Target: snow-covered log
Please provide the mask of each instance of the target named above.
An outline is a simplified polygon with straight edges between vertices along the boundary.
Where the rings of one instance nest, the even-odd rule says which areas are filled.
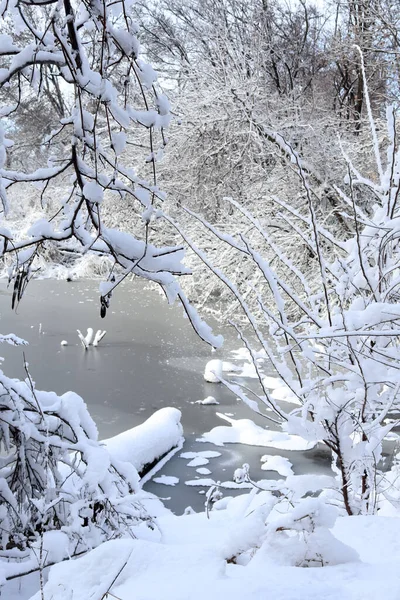
[[[159,460],[183,441],[183,430],[180,422],[181,416],[181,412],[177,409],[170,407],[165,407],[156,412],[142,424],[104,441],[111,457],[115,460],[131,463],[142,476]]]

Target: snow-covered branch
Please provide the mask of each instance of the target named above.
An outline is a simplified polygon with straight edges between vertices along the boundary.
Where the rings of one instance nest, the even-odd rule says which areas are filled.
[[[164,132],[171,119],[168,99],[156,86],[157,73],[142,59],[134,8],[123,0],[90,3],[63,1],[54,7],[52,2],[33,1],[25,3],[3,3],[0,10],[9,29],[0,35],[0,54],[2,58],[0,73],[0,89],[11,89],[17,101],[11,108],[2,109],[3,122],[0,126],[0,196],[6,216],[12,199],[28,184],[39,185],[37,196],[40,201],[63,183],[63,196],[55,201],[53,213],[31,224],[24,235],[8,235],[1,247],[1,254],[9,263],[9,278],[13,285],[15,302],[19,302],[40,257],[46,256],[46,248],[52,244],[67,243],[73,251],[97,253],[110,258],[113,265],[101,293],[101,315],[105,316],[113,289],[128,275],[139,275],[161,286],[169,302],[180,299],[195,329],[204,340],[217,347],[221,343],[195,314],[178,282],[178,277],[192,273],[182,262],[184,255],[182,247],[152,245],[150,225],[163,219],[162,203],[165,197],[158,185],[156,164],[166,142]],[[6,129],[10,136],[18,135],[13,116],[24,110],[23,98],[33,90],[39,97],[52,95],[48,85],[53,85],[59,111],[65,113],[55,124],[50,135],[43,135],[40,141],[48,152],[48,163],[31,172],[26,164],[19,170],[9,168],[8,159],[12,143],[5,135]],[[136,226],[134,235],[105,225],[101,206],[113,196],[121,203],[133,199]],[[125,147],[142,132],[146,132],[145,154],[135,169],[124,158]]]

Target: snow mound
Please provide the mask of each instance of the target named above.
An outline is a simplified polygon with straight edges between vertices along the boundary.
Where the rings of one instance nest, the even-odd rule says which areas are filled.
[[[218,405],[219,403],[213,396],[209,396],[205,398],[206,399],[196,401],[195,403],[197,404],[204,405]]]
[[[223,361],[216,359],[208,362],[205,368],[204,374],[204,378],[206,382],[213,383],[220,383],[223,376]]]

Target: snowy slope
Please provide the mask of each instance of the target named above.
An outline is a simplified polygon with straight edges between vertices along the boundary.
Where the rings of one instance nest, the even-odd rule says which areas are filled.
[[[302,568],[281,564],[265,543],[245,566],[226,562],[230,556],[253,545],[260,537],[262,526],[256,510],[240,521],[240,502],[236,501],[230,510],[212,511],[208,520],[204,514],[194,514],[177,517],[172,515],[160,517],[158,523],[162,532],[161,541],[141,540],[116,540],[108,542],[78,560],[58,565],[51,570],[49,581],[45,588],[45,598],[57,600],[79,600],[100,599],[108,590],[119,600],[200,600],[206,598],[213,600],[259,600],[268,598],[272,600],[397,600],[400,596],[400,519],[381,517],[341,517],[332,531],[340,541],[354,548],[361,558],[357,560],[355,552],[352,562],[319,568]],[[38,593],[33,600],[41,600]]]

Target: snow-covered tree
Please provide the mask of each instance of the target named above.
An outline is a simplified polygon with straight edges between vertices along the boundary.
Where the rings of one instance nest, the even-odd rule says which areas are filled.
[[[275,194],[299,211],[304,203],[303,191],[297,170],[288,168],[291,159],[280,136],[305,158],[303,166],[317,195],[315,209],[319,219],[337,236],[344,240],[351,232],[348,220],[342,216],[345,206],[335,187],[341,185],[344,163],[336,134],[340,130],[342,142],[350,143],[349,155],[362,157],[366,171],[374,168],[370,158],[367,121],[359,54],[354,48],[355,43],[360,45],[365,55],[365,67],[374,118],[382,118],[381,103],[395,98],[400,84],[394,75],[392,58],[396,56],[396,17],[390,13],[390,2],[370,0],[352,3],[326,2],[323,9],[311,2],[294,3],[230,0],[218,3],[163,0],[159,3],[140,3],[140,21],[143,25],[146,52],[161,68],[171,90],[170,96],[181,123],[172,122],[170,132],[170,144],[160,174],[166,190],[177,191],[167,197],[171,213],[179,203],[193,210],[224,231],[248,231],[248,225],[223,198],[231,197],[252,212],[264,226],[268,224],[272,239],[284,245],[299,269],[312,271],[318,281],[318,266],[306,244],[293,237],[290,230],[278,216],[279,210],[269,197]],[[196,258],[191,256],[191,263],[198,277],[188,281],[187,293],[205,308],[217,309],[219,316],[231,315],[236,306],[216,279],[205,274]],[[246,261],[235,259],[214,239],[208,239],[193,221],[180,212],[177,218],[187,233],[206,250],[216,266],[230,268],[236,265],[235,283],[252,277]],[[247,233],[255,248],[261,250],[253,230]],[[267,252],[268,259],[273,260],[273,252]]]
[[[11,202],[23,203],[26,185],[36,186],[36,196],[44,203],[56,193],[54,212],[32,223],[29,229],[16,237],[4,227],[0,230],[1,256],[11,258],[9,277],[14,286],[14,303],[19,301],[40,257],[46,255],[46,250],[52,243],[71,253],[94,253],[109,257],[111,264],[108,280],[101,287],[101,314],[105,316],[114,288],[129,274],[137,275],[159,284],[170,302],[178,297],[200,336],[212,343],[219,343],[197,318],[176,278],[190,272],[182,263],[184,249],[178,246],[156,247],[151,242],[150,223],[162,218],[163,193],[158,186],[156,164],[160,158],[165,141],[164,131],[170,120],[169,104],[165,95],[155,89],[156,73],[140,56],[138,29],[130,2],[45,2],[38,1],[14,3],[3,0],[0,5],[2,21],[0,43],[0,85],[3,90],[12,89],[10,103],[1,107],[0,158],[0,196],[5,217]],[[48,96],[46,82],[48,78],[57,78],[57,87],[68,100],[62,110],[72,109],[53,124],[50,132],[40,142],[47,150],[47,162],[32,172],[27,164],[19,171],[7,167],[7,154],[13,143],[8,137],[18,133],[13,118],[23,107],[24,100],[34,91],[38,97]],[[102,203],[112,194],[122,203],[128,201],[136,204],[131,209],[141,227],[137,236],[108,227],[102,219]],[[135,164],[125,164],[123,156],[127,145],[136,144],[143,127],[147,132],[147,143]],[[62,192],[56,187],[62,181]]]
[[[192,249],[229,291],[240,309],[250,332],[233,323],[253,360],[260,386],[258,395],[225,381],[226,385],[254,410],[289,433],[296,434],[315,443],[321,440],[332,452],[332,467],[338,475],[338,487],[343,505],[349,515],[371,513],[377,509],[379,494],[394,495],[381,470],[382,442],[391,430],[400,407],[399,388],[400,355],[399,350],[400,317],[398,298],[400,281],[398,232],[400,187],[400,150],[397,143],[396,107],[390,106],[387,111],[385,139],[379,139],[363,70],[366,103],[370,127],[370,146],[375,165],[374,173],[364,173],[349,156],[346,147],[342,148],[345,169],[342,187],[334,186],[345,207],[342,212],[352,232],[348,239],[338,237],[318,217],[316,207],[320,201],[320,193],[313,183],[305,161],[297,150],[278,134],[274,134],[298,175],[303,191],[303,207],[297,208],[275,194],[270,198],[294,238],[307,247],[318,268],[317,284],[313,272],[299,269],[291,251],[274,240],[269,225],[265,225],[237,201],[231,199],[231,205],[248,224],[249,231],[259,236],[257,247],[247,232],[228,234],[197,216],[196,220],[234,256],[224,270],[216,267],[205,253],[175,224]],[[255,340],[261,347],[264,358],[284,383],[287,401],[298,406],[288,411],[274,399],[262,374],[254,348]],[[239,256],[252,274],[251,282],[234,281]]]

